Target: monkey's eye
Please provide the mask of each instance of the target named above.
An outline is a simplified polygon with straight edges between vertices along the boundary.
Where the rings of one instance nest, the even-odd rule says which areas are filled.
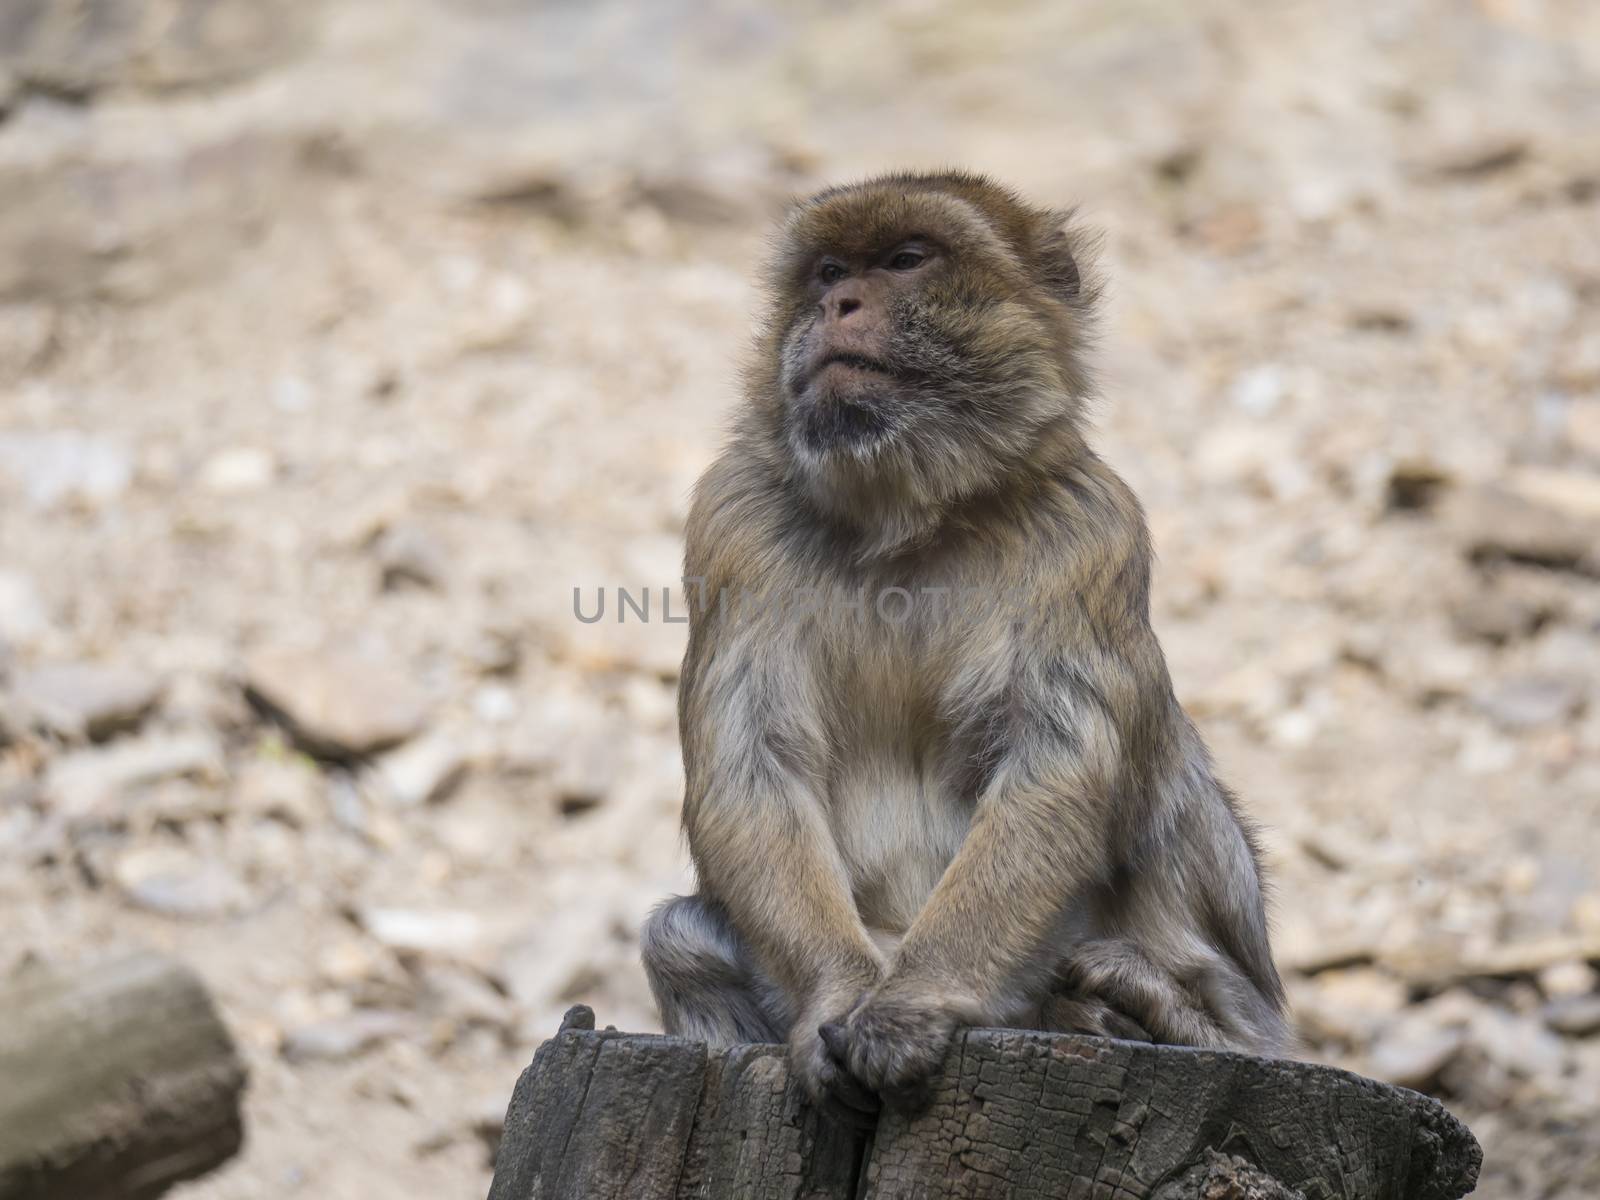
[[[837,262],[830,260],[826,260],[818,267],[817,276],[819,281],[825,285],[831,285],[837,282],[845,276],[846,272],[845,268]]]
[[[925,251],[919,248],[907,247],[899,250],[890,258],[888,265],[890,269],[898,271],[906,271],[915,269],[926,261],[927,255]]]

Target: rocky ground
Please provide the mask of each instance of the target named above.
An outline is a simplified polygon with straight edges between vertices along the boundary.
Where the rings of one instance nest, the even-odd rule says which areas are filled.
[[[1482,1196],[1574,1198],[1600,1194],[1600,129],[1600,8],[1584,0],[1410,0],[1397,4],[994,4],[519,3],[512,0],[345,0],[265,7],[240,0],[11,0],[0,14],[0,971],[138,942],[178,954],[204,974],[251,1061],[247,1152],[186,1197],[482,1196],[497,1123],[517,1072],[574,999],[623,1028],[656,1027],[633,936],[651,902],[686,883],[673,703],[681,625],[575,621],[571,594],[674,583],[688,487],[715,449],[757,296],[751,268],[786,194],[884,167],[957,163],[995,172],[1042,202],[1076,202],[1104,234],[1109,285],[1099,443],[1146,500],[1160,553],[1155,604],[1178,689],[1266,834],[1277,882],[1276,937],[1308,1054],[1436,1093],[1472,1124],[1487,1148]]]

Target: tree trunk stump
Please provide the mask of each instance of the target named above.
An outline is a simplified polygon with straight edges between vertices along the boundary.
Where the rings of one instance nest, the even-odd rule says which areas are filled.
[[[151,954],[135,953],[70,973],[33,965],[0,982],[0,1200],[151,1200],[176,1183],[202,1174],[234,1155],[243,1140],[240,1099],[245,1080],[244,1069],[203,985],[189,969]]]
[[[1482,1153],[1469,1131],[1432,1099],[1326,1066],[1193,1049],[1011,1030],[973,1029],[960,1031],[935,1083],[932,1105],[913,1117],[885,1110],[874,1133],[861,1135],[825,1120],[804,1101],[779,1045],[745,1045],[710,1054],[702,1044],[669,1037],[593,1031],[593,1013],[579,1006],[523,1072],[510,1103],[489,1200],[933,1200],[937,1198],[1100,1198],[1126,1200],[1456,1200],[1475,1186]]]

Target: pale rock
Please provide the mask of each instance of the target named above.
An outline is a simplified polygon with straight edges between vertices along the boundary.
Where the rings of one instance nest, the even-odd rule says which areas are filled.
[[[241,494],[262,490],[272,483],[277,471],[277,462],[269,451],[256,447],[233,447],[217,452],[202,465],[199,475],[200,486],[207,491],[219,495]]]
[[[315,766],[307,761],[284,757],[255,757],[241,766],[237,774],[233,791],[233,804],[238,811],[259,817],[280,820],[298,829],[308,829],[320,823],[325,811],[323,778]]]
[[[1318,1041],[1335,1041],[1350,1046],[1365,1043],[1391,1017],[1406,1006],[1408,990],[1401,981],[1377,969],[1369,967],[1352,967],[1323,972],[1311,980],[1295,982],[1292,1010],[1306,1035]]]
[[[405,1013],[379,1010],[358,1010],[345,1015],[310,1023],[287,1031],[280,1049],[285,1060],[296,1064],[317,1061],[337,1061],[353,1058],[384,1042],[411,1033],[416,1023]]]
[[[160,701],[163,691],[163,680],[149,673],[127,666],[86,662],[44,664],[19,674],[13,685],[15,694],[35,722],[58,736],[75,739],[85,737],[98,741],[136,728]]]
[[[313,754],[336,759],[366,756],[402,743],[420,731],[430,711],[424,697],[405,675],[391,666],[339,651],[265,651],[252,656],[245,667],[245,687],[252,701],[278,719],[301,747]]]
[[[26,646],[33,644],[52,628],[44,602],[30,576],[0,566],[0,641]]]
[[[1566,414],[1566,436],[1573,448],[1596,463],[1600,465],[1600,398],[1573,403]]]
[[[1552,963],[1539,969],[1539,990],[1551,1000],[1559,1000],[1577,995],[1586,995],[1600,988],[1600,972],[1580,958],[1568,958],[1567,962]]]
[[[379,784],[394,803],[402,807],[419,807],[445,798],[463,779],[468,769],[471,757],[461,737],[441,732],[427,735],[385,755],[375,763],[374,773]]]
[[[1467,1039],[1460,1029],[1441,1028],[1421,1019],[1398,1020],[1384,1031],[1368,1052],[1366,1059],[1366,1072],[1374,1077],[1400,1086],[1426,1091],[1460,1052]]]
[[[495,676],[507,676],[515,674],[522,662],[521,633],[513,628],[491,627],[481,629],[467,647],[466,656],[476,671],[484,675]]]
[[[1551,1081],[1561,1074],[1566,1064],[1566,1050],[1561,1040],[1534,1017],[1507,1012],[1485,1005],[1474,1016],[1469,1025],[1469,1036],[1473,1045],[1493,1064],[1515,1077]]]
[[[1562,677],[1529,675],[1495,682],[1477,691],[1473,698],[1476,705],[1500,727],[1510,732],[1521,732],[1561,723],[1581,711],[1585,701],[1585,692],[1576,681]]]
[[[29,503],[37,510],[48,510],[67,502],[98,508],[121,496],[133,479],[133,465],[128,453],[117,443],[102,437],[69,430],[57,431],[0,433],[0,476],[9,476],[22,489]]]
[[[1522,467],[1508,474],[1507,485],[1513,493],[1535,504],[1540,504],[1579,520],[1597,523],[1591,528],[1595,537],[1600,540],[1600,474],[1590,471],[1576,471],[1545,467]]]
[[[524,938],[511,944],[499,959],[496,973],[521,1011],[536,1014],[576,999],[584,983],[596,976],[598,964],[603,964],[612,935],[613,917],[604,910],[590,905],[559,910],[543,921]]]
[[[1457,754],[1456,764],[1464,774],[1475,776],[1491,775],[1506,772],[1516,766],[1519,757],[1517,746],[1513,741],[1495,734],[1474,734],[1464,737]]]
[[[227,916],[244,910],[251,902],[250,890],[224,863],[176,846],[157,845],[130,849],[117,858],[112,874],[123,895],[134,905],[163,915],[198,920]]]
[[[1475,976],[1536,976],[1550,966],[1578,961],[1600,960],[1600,931],[1574,934],[1551,933],[1506,944],[1494,944],[1480,949],[1474,948],[1463,953],[1457,967],[1458,978],[1469,978]]]
[[[486,724],[502,725],[511,721],[517,716],[520,707],[515,693],[511,688],[499,683],[488,683],[473,690],[470,702],[475,716]]]
[[[1559,569],[1600,570],[1600,527],[1594,520],[1498,487],[1484,486],[1456,490],[1444,514],[1464,552],[1472,559],[1506,559]]]
[[[1570,1037],[1587,1037],[1600,1032],[1600,994],[1568,995],[1553,1001],[1544,1008],[1543,1018],[1547,1027],[1557,1033]]]
[[[378,536],[374,550],[380,567],[380,585],[386,591],[409,585],[432,589],[442,589],[448,581],[450,571],[448,558],[441,544],[421,528],[408,524],[392,525]]]
[[[72,752],[51,761],[44,778],[44,793],[49,803],[72,818],[110,811],[129,790],[180,777],[218,784],[226,777],[222,746],[214,734],[203,731],[152,735]]]
[[[508,997],[493,987],[477,972],[450,963],[430,963],[423,966],[419,976],[427,1009],[450,1021],[463,1025],[485,1025],[507,1031],[513,1026],[515,1018],[514,1006]]]
[[[348,988],[374,981],[394,978],[397,967],[393,958],[386,950],[354,937],[338,939],[318,955],[317,964],[319,977],[335,986]]]
[[[485,948],[489,938],[489,929],[477,914],[462,910],[430,910],[366,907],[357,912],[359,924],[376,940],[397,953],[471,958]]]

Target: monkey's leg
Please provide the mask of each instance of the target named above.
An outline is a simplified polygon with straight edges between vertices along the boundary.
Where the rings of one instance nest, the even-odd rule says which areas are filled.
[[[641,955],[666,1031],[717,1047],[744,1042],[782,1042],[787,1038],[792,1017],[789,1004],[779,988],[760,971],[747,947],[719,904],[696,895],[670,898],[654,908],[641,931]]]
[[[1144,1039],[1163,1044],[1250,1050],[1258,1048],[1258,1039],[1245,1021],[1242,1012],[1247,1000],[1240,989],[1249,990],[1249,985],[1221,962],[1201,968],[1192,984],[1159,965],[1135,943],[1119,937],[1088,941],[1074,948],[1057,973],[1064,1015],[1078,1015],[1070,1005],[1087,1001],[1093,1016],[1102,1016],[1100,1009],[1133,1022],[1146,1031]],[[1054,998],[1046,1003],[1046,1014],[1058,1001]]]

